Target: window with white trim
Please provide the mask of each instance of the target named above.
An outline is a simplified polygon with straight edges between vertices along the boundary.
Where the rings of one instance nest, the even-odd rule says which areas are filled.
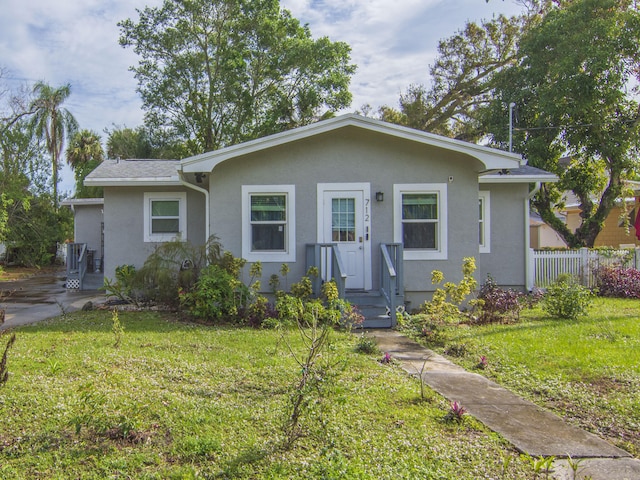
[[[186,222],[187,200],[185,192],[144,192],[144,242],[163,242],[175,240],[175,239],[186,240],[187,236]]]
[[[490,191],[479,191],[479,253],[490,253]]]
[[[242,241],[243,249],[242,256],[249,261],[278,262],[295,261],[295,205],[295,185],[260,185],[258,186],[242,186]]]
[[[404,254],[404,259],[413,260],[447,259],[447,184],[396,184],[394,188],[394,242],[403,244]]]

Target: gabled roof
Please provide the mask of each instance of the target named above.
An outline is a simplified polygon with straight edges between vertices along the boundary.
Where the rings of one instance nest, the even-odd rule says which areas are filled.
[[[88,186],[126,186],[130,185],[143,186],[163,185],[168,186],[177,186],[181,185],[178,172],[180,161],[176,160],[129,160],[107,160],[103,162],[85,178],[84,184]]]
[[[181,161],[182,170],[187,173],[204,172],[211,172],[218,164],[236,157],[264,150],[346,127],[356,127],[390,136],[466,154],[482,162],[487,170],[494,169],[517,168],[523,163],[520,155],[441,136],[353,114],[347,114],[280,133],[187,158]]]

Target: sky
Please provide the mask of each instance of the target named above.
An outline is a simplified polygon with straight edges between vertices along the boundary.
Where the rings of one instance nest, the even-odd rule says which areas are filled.
[[[143,113],[135,79],[129,67],[137,64],[138,58],[131,48],[123,49],[118,42],[120,33],[117,22],[129,18],[138,20],[136,9],[161,5],[162,0],[0,0],[0,67],[5,71],[0,83],[6,88],[17,89],[24,85],[30,87],[40,79],[55,87],[70,83],[71,95],[64,105],[77,119],[81,128],[96,131],[106,140],[105,128],[126,127],[134,128],[143,123]],[[375,110],[382,105],[397,107],[400,94],[413,84],[429,85],[428,71],[436,56],[438,41],[452,35],[464,27],[465,22],[487,19],[499,13],[513,15],[521,12],[522,7],[512,0],[370,0],[280,0],[281,7],[287,9],[303,24],[308,24],[313,38],[327,36],[333,41],[342,41],[350,44],[352,62],[358,66],[350,87],[353,97],[351,108],[342,113],[358,110],[367,103]],[[60,192],[72,193],[74,183],[71,171],[65,164],[61,177]]]

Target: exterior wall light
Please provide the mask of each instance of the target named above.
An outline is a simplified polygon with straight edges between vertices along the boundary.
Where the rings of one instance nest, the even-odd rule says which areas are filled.
[[[379,191],[375,193],[375,197],[377,202],[382,202],[384,199],[384,193],[380,191]]]

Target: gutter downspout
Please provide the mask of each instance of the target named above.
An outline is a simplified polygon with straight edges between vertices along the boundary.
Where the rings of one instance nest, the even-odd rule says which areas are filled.
[[[530,276],[532,272],[531,267],[530,228],[530,200],[537,194],[541,187],[541,182],[536,182],[534,188],[525,199],[524,205],[525,213],[525,286],[528,292],[534,288],[534,279]]]
[[[210,236],[210,208],[209,191],[206,189],[190,183],[184,177],[184,173],[181,166],[178,172],[179,180],[185,187],[190,188],[201,193],[205,195],[205,243],[207,242]]]

